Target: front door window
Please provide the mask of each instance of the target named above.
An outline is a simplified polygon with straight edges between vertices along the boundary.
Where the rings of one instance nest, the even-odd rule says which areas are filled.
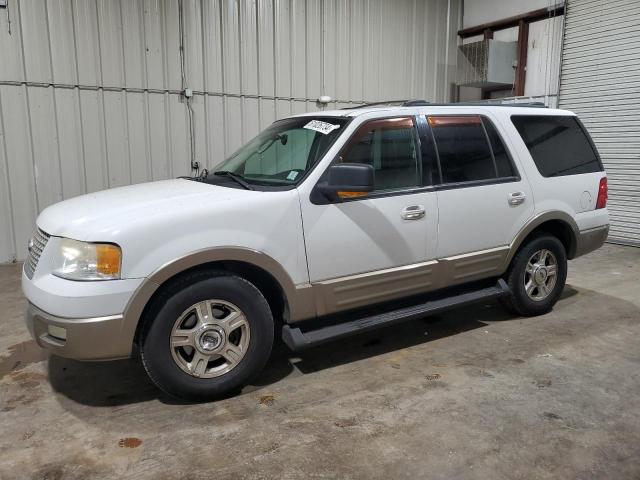
[[[340,161],[347,163],[365,163],[373,166],[375,174],[375,191],[390,191],[418,187],[421,177],[415,130],[412,118],[391,118],[367,122],[359,129],[349,142],[340,156]]]

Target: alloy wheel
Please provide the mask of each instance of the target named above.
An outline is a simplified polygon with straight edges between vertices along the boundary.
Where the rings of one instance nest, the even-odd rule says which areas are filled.
[[[173,359],[179,368],[189,375],[199,378],[212,378],[226,374],[238,365],[246,354],[249,345],[250,335],[250,327],[245,315],[236,305],[226,301],[214,299],[199,302],[186,309],[176,321],[172,329],[170,339],[170,347]]]
[[[541,249],[533,254],[528,260],[524,277],[524,285],[525,291],[528,297],[535,301],[541,301],[546,299],[551,293],[556,285],[558,268],[558,263],[555,255],[549,249]]]

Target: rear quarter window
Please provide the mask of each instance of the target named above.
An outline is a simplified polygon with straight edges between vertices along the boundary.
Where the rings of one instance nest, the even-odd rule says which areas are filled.
[[[598,172],[603,170],[602,164],[596,150],[581,123],[574,116],[520,115],[513,115],[511,119],[528,149],[540,174],[545,177],[551,177]]]

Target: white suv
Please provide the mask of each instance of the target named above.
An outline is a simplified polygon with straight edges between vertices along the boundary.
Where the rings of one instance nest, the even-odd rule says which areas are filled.
[[[57,355],[90,360],[125,358],[138,351],[150,377],[163,391],[190,399],[211,398],[237,390],[259,373],[269,358],[276,330],[291,349],[298,349],[482,299],[496,298],[517,315],[538,315],[549,311],[561,295],[567,273],[567,261],[601,246],[608,234],[607,181],[599,155],[581,123],[572,112],[529,107],[430,104],[417,101],[307,114],[280,119],[214,169],[199,176],[124,187],[81,196],[49,207],[39,216],[22,277],[24,293],[28,299],[27,323],[37,343]]]

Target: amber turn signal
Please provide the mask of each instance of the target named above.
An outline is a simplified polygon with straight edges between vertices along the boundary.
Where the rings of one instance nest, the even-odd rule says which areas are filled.
[[[96,269],[98,273],[110,276],[118,274],[120,271],[121,257],[121,251],[118,246],[109,244],[100,244],[96,246]]]
[[[351,198],[355,198],[364,197],[368,195],[368,192],[364,192],[344,191],[338,191],[337,194],[340,198],[344,199]]]

